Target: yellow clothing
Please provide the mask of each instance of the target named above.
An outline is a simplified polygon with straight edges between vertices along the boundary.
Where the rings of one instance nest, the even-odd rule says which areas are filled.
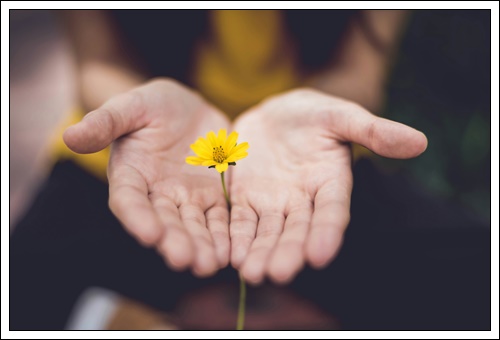
[[[232,118],[270,95],[282,92],[297,86],[300,82],[295,59],[295,54],[285,33],[282,12],[275,10],[252,11],[246,10],[219,10],[211,12],[210,17],[214,41],[204,41],[197,47],[193,78],[197,88],[209,101],[217,106]]]
[[[296,54],[284,29],[282,13],[276,10],[253,11],[247,10],[217,10],[211,12],[210,22],[213,34],[210,40],[201,42],[195,49],[195,57],[193,68],[193,82],[201,93],[211,102],[233,119],[239,114],[268,96],[279,93],[300,85],[301,81],[297,65]],[[71,159],[88,171],[102,180],[106,180],[106,170],[109,157],[109,147],[100,152],[87,155],[76,154],[67,148],[62,139],[64,128],[78,122],[85,114],[80,110],[74,110],[59,132],[55,145],[57,159]],[[369,151],[357,145],[353,145],[353,152],[355,159]]]
[[[60,129],[54,134],[55,138],[52,142],[54,145],[54,162],[61,160],[72,160],[77,164],[90,173],[102,180],[107,181],[107,168],[110,152],[110,146],[99,152],[91,154],[76,154],[67,147],[62,138],[63,133],[66,128],[79,122],[85,114],[81,109],[74,109],[67,118],[61,125]]]

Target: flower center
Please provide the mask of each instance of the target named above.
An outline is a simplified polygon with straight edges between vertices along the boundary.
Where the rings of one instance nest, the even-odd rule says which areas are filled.
[[[213,158],[216,162],[221,163],[226,159],[226,156],[224,150],[222,146],[218,146],[213,148]]]

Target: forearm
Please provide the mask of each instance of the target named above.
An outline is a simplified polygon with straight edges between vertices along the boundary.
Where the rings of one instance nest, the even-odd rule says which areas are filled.
[[[360,20],[353,20],[347,29],[346,35],[334,60],[329,68],[309,80],[309,85],[327,93],[343,97],[356,102],[375,112],[380,110],[383,100],[384,88],[394,57],[395,57],[408,12],[396,10],[373,10],[363,12],[364,28]]]
[[[84,108],[88,111],[95,109],[99,107],[110,98],[115,95],[125,92],[136,87],[145,81],[145,77],[129,69],[117,66],[110,63],[106,63],[95,61],[89,61],[81,64],[80,75],[80,97]]]
[[[120,36],[105,12],[101,11],[73,10],[63,12],[62,18],[69,35],[77,64],[79,91],[79,97],[82,105],[88,112],[100,106],[108,99],[114,95],[128,90],[142,83],[146,78],[137,65],[129,56],[122,43]]]

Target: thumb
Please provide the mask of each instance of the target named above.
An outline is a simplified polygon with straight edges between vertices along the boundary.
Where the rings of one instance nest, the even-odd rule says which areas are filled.
[[[63,135],[63,139],[66,145],[73,151],[79,153],[92,153],[97,152],[105,148],[115,140],[121,136],[139,129],[144,125],[144,117],[145,107],[140,92],[132,91],[114,97],[109,100],[99,108],[89,113],[78,123],[66,129]]]
[[[362,145],[382,156],[391,158],[404,159],[412,158],[417,156],[424,152],[427,147],[427,138],[423,133],[406,125],[386,119],[375,116],[360,106],[354,104],[348,106],[348,109],[334,113],[335,133],[340,136],[343,140],[357,143]]]

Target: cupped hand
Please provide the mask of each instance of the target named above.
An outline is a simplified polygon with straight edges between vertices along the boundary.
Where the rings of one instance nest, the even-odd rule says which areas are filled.
[[[382,156],[396,158],[412,158],[426,150],[427,140],[422,133],[405,125],[374,116],[357,104],[312,90],[299,89],[271,98],[252,109],[238,119],[233,128],[240,133],[240,139],[250,143],[249,157],[232,169],[230,191],[232,206],[230,226],[232,266],[239,268],[245,280],[251,283],[259,283],[267,276],[279,283],[286,283],[294,277],[306,262],[317,268],[325,266],[332,260],[341,246],[344,232],[350,220],[350,201],[353,182],[351,167],[351,155],[349,141],[361,144]]]
[[[113,142],[108,168],[109,192],[109,206],[126,230],[144,245],[154,246],[173,269],[191,268],[196,275],[203,276],[213,274],[217,269],[226,266],[229,260],[228,212],[217,171],[190,166],[185,163],[185,157],[190,153],[189,146],[198,136],[205,135],[207,131],[229,127],[229,122],[223,115],[190,90],[171,80],[162,79],[152,81],[131,91],[114,97],[96,110],[87,114],[83,120],[65,131],[64,140],[73,151],[80,153],[90,153],[99,151]]]

